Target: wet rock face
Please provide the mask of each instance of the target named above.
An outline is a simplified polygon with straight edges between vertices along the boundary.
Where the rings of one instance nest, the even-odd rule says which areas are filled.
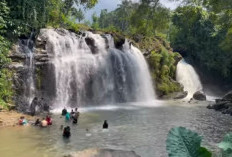
[[[98,52],[98,50],[95,44],[95,42],[93,38],[87,37],[85,39],[87,45],[88,45],[92,52],[92,54],[97,54]]]
[[[15,49],[11,54],[11,58],[16,60],[11,66],[16,68],[15,81],[15,88],[17,92],[14,100],[17,104],[17,108],[21,111],[25,112],[29,112],[30,106],[33,113],[35,107],[32,102],[33,98],[43,98],[49,101],[48,105],[61,106],[90,105],[95,104],[100,105],[115,102],[119,103],[124,102],[152,99],[155,95],[153,90],[147,65],[142,53],[135,47],[130,44],[123,36],[111,35],[112,38],[104,38],[100,35],[89,32],[77,34],[64,29],[41,29],[39,34],[33,41],[34,43],[28,45],[28,41],[17,45]],[[111,40],[114,36],[115,40]],[[30,43],[32,39],[28,39]],[[140,90],[145,92],[139,92]]]
[[[174,98],[175,99],[181,99],[185,98],[188,94],[188,92],[186,91],[182,92],[178,92]]]
[[[193,98],[196,100],[202,101],[206,101],[206,96],[203,92],[199,91],[198,91],[193,94]]]
[[[47,70],[49,66],[50,58],[49,54],[47,54],[46,45],[46,38],[41,37],[39,36],[35,41],[31,39],[19,39],[17,43],[13,46],[10,52],[9,57],[11,58],[12,62],[8,67],[10,69],[14,72],[13,77],[13,88],[15,92],[15,94],[13,97],[13,101],[14,101],[16,105],[16,109],[21,112],[28,112],[28,109],[31,104],[30,103],[28,99],[28,96],[30,88],[28,84],[29,79],[29,75],[33,75],[32,76],[31,80],[33,80],[36,89],[41,88],[45,88],[51,86],[51,85],[47,86],[43,84],[43,79]],[[35,94],[39,96],[40,97],[42,97],[43,93],[41,93],[39,89]],[[31,56],[30,52],[33,52],[33,56]],[[44,96],[46,94],[50,96],[49,94],[45,93],[44,92]],[[43,69],[42,71],[40,70]]]
[[[180,92],[176,92],[166,95],[162,96],[161,98],[166,100],[175,99],[184,99],[188,94],[188,92],[186,91],[182,91]]]

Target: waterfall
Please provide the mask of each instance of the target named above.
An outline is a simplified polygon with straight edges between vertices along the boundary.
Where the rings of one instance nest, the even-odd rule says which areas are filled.
[[[180,61],[177,66],[176,77],[177,81],[183,85],[185,91],[188,91],[188,97],[192,97],[195,92],[197,91],[201,91],[202,89],[202,85],[201,83],[198,75],[192,66],[189,64],[188,64],[184,59]]]
[[[20,42],[20,47],[22,52],[25,53],[26,58],[25,63],[26,71],[26,75],[23,76],[25,77],[24,79],[26,83],[25,84],[23,96],[27,105],[30,105],[32,101],[35,96],[36,88],[35,90],[34,75],[35,71],[34,58],[34,42],[32,38],[33,38],[34,32],[32,32],[29,39],[22,39],[18,42]]]
[[[86,32],[80,35],[64,30],[43,29],[41,32],[41,36],[46,39],[46,51],[51,57],[50,63],[54,70],[54,89],[55,96],[53,102],[55,107],[92,105],[110,104],[114,103],[135,102],[154,100],[155,98],[151,77],[149,73],[148,66],[140,50],[135,47],[126,40],[121,49],[116,49],[114,45],[114,38],[110,35],[104,35],[94,34],[91,32]]]

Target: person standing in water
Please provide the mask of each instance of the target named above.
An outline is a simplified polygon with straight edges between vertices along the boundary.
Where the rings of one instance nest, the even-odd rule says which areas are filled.
[[[50,116],[47,116],[46,119],[48,125],[52,125],[52,120]]]
[[[65,116],[65,120],[68,121],[70,120],[70,113],[68,111]]]
[[[62,111],[62,116],[66,116],[67,112],[66,108],[64,106],[64,109]]]
[[[106,119],[103,124],[103,129],[108,129],[108,123]]]
[[[80,112],[75,112],[73,118],[73,124],[77,124],[78,123],[78,119],[79,115],[78,113]]]
[[[71,136],[70,127],[68,126],[64,128],[63,133],[63,137],[68,138]]]

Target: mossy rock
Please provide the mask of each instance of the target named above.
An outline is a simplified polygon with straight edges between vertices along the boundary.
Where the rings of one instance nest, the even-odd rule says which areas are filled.
[[[112,35],[114,39],[114,43],[116,48],[121,49],[123,45],[124,44],[126,39],[125,40],[125,36],[122,35],[114,32],[112,33],[113,32],[109,33]]]

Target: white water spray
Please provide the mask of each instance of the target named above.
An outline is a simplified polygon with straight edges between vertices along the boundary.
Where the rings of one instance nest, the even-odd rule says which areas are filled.
[[[51,64],[53,65],[55,73],[55,88],[54,90],[56,94],[54,102],[54,107],[72,106],[70,107],[78,106],[119,103],[130,102],[149,101],[155,99],[155,94],[152,83],[147,64],[140,50],[131,45],[126,41],[121,50],[115,48],[113,38],[109,35],[103,36],[86,31],[85,35],[77,35],[66,30],[58,31],[51,29],[45,29],[40,32],[46,39],[46,48],[48,53],[52,56]]]
[[[202,85],[201,83],[198,75],[194,69],[191,65],[185,62],[185,60],[181,60],[178,64],[177,66],[176,77],[177,81],[183,85],[185,91],[188,91],[188,97],[192,97],[195,92],[197,91],[201,91],[202,89]]]

